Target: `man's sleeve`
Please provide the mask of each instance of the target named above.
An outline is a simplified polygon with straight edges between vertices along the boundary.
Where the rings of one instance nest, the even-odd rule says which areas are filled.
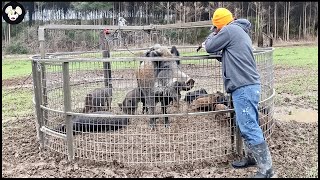
[[[209,35],[205,42],[205,48],[208,53],[213,53],[221,50],[227,46],[230,41],[230,36],[228,31],[227,28],[223,28],[218,34],[214,35],[213,34]]]

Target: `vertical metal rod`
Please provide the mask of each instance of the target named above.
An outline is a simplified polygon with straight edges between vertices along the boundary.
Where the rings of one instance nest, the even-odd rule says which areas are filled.
[[[232,133],[231,140],[232,150],[234,150],[233,148],[234,142],[236,147],[236,152],[238,156],[242,157],[243,152],[242,154],[243,144],[242,139],[239,127],[236,122],[235,110],[231,113],[232,129]],[[231,108],[234,109],[232,95],[230,96],[231,102]]]
[[[73,138],[73,123],[71,117],[71,115],[68,115],[65,113],[71,111],[71,98],[69,72],[69,62],[63,62],[62,71],[63,69],[63,82],[64,100],[64,110],[65,116],[66,122],[65,120],[66,126],[67,144],[68,156],[68,160],[70,161],[74,160]]]
[[[42,64],[41,67],[41,76],[42,94],[41,92],[42,96],[42,100],[43,102],[42,104],[47,107],[48,103],[47,90],[46,72],[46,68],[44,64]],[[44,125],[48,124],[47,123],[48,117],[48,111],[43,111],[44,121]],[[42,59],[44,59],[43,57]]]
[[[46,72],[45,67],[43,64],[41,67],[41,77],[42,77],[39,83],[42,85],[42,94],[41,92],[43,103],[41,103],[45,106],[49,105],[48,104],[47,96],[46,79]],[[39,27],[38,32],[38,38],[40,45],[40,53],[41,59],[45,59],[45,38],[44,33],[45,35],[44,29],[43,27]],[[41,108],[41,110],[43,114],[43,125],[45,125],[47,124],[48,116],[48,111],[43,111]]]
[[[40,130],[43,124],[42,121],[42,111],[40,106],[41,104],[41,87],[39,81],[40,75],[41,74],[37,72],[37,63],[36,61],[32,61],[32,66],[33,82],[34,90],[35,106],[37,118],[36,128],[37,130],[37,135],[40,142],[40,149],[43,149],[44,145],[44,135],[42,131]]]
[[[103,32],[104,31],[100,32],[100,38],[99,40],[100,44],[100,48],[102,51],[102,57],[105,58],[109,58],[110,56],[110,51],[108,42],[105,40],[105,36]],[[112,88],[111,78],[111,63],[109,62],[103,62],[104,76],[105,87],[109,87]]]
[[[236,126],[236,145],[237,155],[240,157],[244,156],[243,155],[243,144],[241,135],[240,131],[239,126]]]
[[[236,127],[234,126],[236,126],[235,119],[235,111],[231,111],[233,112],[230,112],[231,124],[230,122],[231,126],[231,149],[232,153],[234,150],[235,142],[235,138],[236,134],[235,136],[236,132],[235,134],[236,129],[235,131]],[[232,96],[230,93],[230,109],[234,109]]]
[[[105,87],[110,87],[110,88],[112,87],[111,78],[111,63],[109,62],[103,62],[104,73],[104,77]],[[103,50],[102,53],[103,58],[107,58],[110,57],[110,54],[108,50]]]

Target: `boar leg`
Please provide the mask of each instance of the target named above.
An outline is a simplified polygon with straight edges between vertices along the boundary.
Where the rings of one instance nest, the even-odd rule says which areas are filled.
[[[145,98],[146,102],[146,104],[148,111],[147,109],[148,114],[152,115],[154,114],[155,106],[155,98],[153,94],[155,93],[151,93]],[[152,128],[150,129],[154,129],[156,124],[156,118],[150,118],[149,125]]]
[[[167,114],[167,107],[166,106],[168,105],[165,104],[165,100],[163,97],[163,100],[161,102],[161,109],[163,114]],[[166,128],[170,127],[169,117],[164,117],[164,124]]]

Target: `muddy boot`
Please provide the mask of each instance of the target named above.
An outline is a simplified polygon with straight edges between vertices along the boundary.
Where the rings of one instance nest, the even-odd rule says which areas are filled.
[[[266,142],[263,142],[263,143],[253,146],[249,146],[249,148],[251,151],[257,163],[258,169],[258,171],[255,176],[252,177],[254,178],[271,178],[274,176],[274,172],[272,168],[272,161],[270,152],[268,146]]]
[[[232,164],[232,166],[235,168],[245,168],[256,165],[256,162],[252,154],[252,153],[248,147],[247,143],[244,142],[244,144],[245,158],[244,156],[241,160],[237,161],[233,161]]]

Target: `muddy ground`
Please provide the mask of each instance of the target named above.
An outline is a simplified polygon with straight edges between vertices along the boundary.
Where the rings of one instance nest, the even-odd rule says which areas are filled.
[[[35,129],[34,117],[30,117],[8,122],[2,123],[2,177],[244,177],[255,172],[254,166],[245,170],[238,170],[234,169],[229,165],[233,158],[227,159],[225,163],[204,162],[200,164],[187,164],[160,169],[155,167],[152,171],[143,171],[143,168],[138,166],[128,168],[121,164],[117,163],[97,163],[79,160],[73,163],[68,163],[65,158],[60,155],[47,151],[40,153],[37,139]],[[274,167],[279,177],[306,177],[308,172],[318,161],[318,123],[305,123],[276,121],[276,125],[273,133],[271,142],[269,144],[273,159]]]
[[[230,164],[234,157],[230,157],[223,162],[218,162],[207,161],[195,164],[184,164],[163,168],[153,167],[146,172],[144,167],[140,166],[128,167],[118,162],[110,163],[93,162],[82,160],[78,160],[72,163],[67,162],[67,158],[61,155],[48,150],[41,152],[39,150],[39,144],[36,135],[35,117],[31,116],[26,118],[18,118],[13,121],[7,121],[2,123],[2,177],[102,177],[231,177],[246,177],[255,172],[256,168],[252,167],[247,169],[233,169]],[[275,116],[276,120],[274,130],[269,145],[272,155],[274,167],[278,177],[308,177],[311,169],[315,167],[318,162],[318,122],[307,117],[311,113],[307,113],[303,115],[295,116],[294,121],[283,121],[289,119],[285,116]],[[286,109],[294,103],[287,106],[275,107],[275,114],[287,113]],[[17,85],[17,79],[2,82],[3,86]],[[276,70],[275,77],[280,77],[282,73],[291,74],[284,69]],[[28,79],[25,84],[31,85],[32,81]],[[312,111],[312,116],[318,116],[316,111]],[[19,79],[22,84],[25,78]],[[308,119],[306,123],[303,118]]]

